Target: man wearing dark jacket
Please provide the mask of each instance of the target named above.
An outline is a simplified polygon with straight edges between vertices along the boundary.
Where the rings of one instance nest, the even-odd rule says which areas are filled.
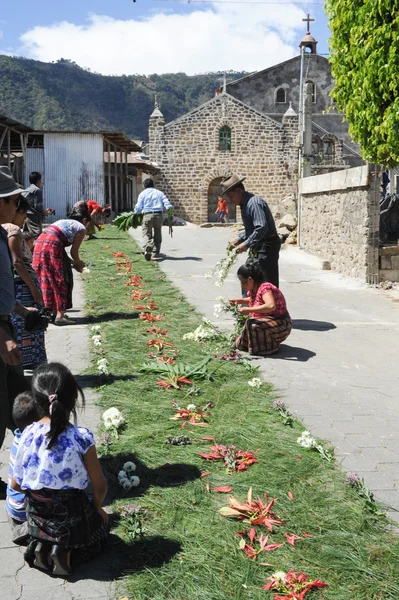
[[[29,206],[28,215],[25,221],[24,230],[29,232],[35,240],[42,232],[43,218],[52,212],[51,210],[43,208],[43,185],[41,173],[35,171],[30,173],[29,180],[31,185],[21,194],[28,200]]]
[[[221,182],[222,193],[234,204],[240,208],[245,231],[241,233],[233,243],[238,254],[250,250],[259,261],[267,281],[279,288],[279,269],[278,264],[281,241],[277,233],[275,223],[269,207],[265,200],[259,196],[246,191],[243,184],[245,177],[241,178],[234,175]]]

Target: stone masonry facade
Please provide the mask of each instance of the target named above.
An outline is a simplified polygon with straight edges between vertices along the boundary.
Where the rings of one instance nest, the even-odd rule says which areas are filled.
[[[298,149],[297,144],[298,119],[293,111],[279,123],[251,108],[226,93],[221,93],[199,107],[166,125],[161,112],[157,108],[151,116],[149,128],[149,158],[161,168],[156,184],[168,197],[174,206],[176,215],[194,223],[202,223],[208,220],[208,194],[210,184],[219,178],[235,174],[246,179],[244,183],[247,190],[261,195],[273,208],[287,195],[297,194]],[[231,150],[219,150],[219,132],[224,125],[231,129]]]
[[[300,247],[330,262],[332,269],[342,274],[359,278],[368,283],[378,283],[379,199],[379,186],[374,184],[376,176],[368,165],[351,169],[306,178],[301,181],[300,224]]]

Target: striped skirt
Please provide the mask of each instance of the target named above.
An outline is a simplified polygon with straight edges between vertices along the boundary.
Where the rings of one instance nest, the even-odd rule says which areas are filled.
[[[26,331],[24,325],[24,319],[15,313],[12,313],[12,323],[16,334],[18,347],[22,353],[22,364],[25,369],[33,369],[43,363],[47,362],[45,346],[45,334],[44,330],[29,332]],[[27,285],[21,279],[16,279],[15,284],[16,300],[26,307],[31,307],[40,308],[40,305],[36,304]],[[39,289],[39,285],[35,276],[30,271],[30,275],[37,288]]]
[[[37,491],[28,491],[26,496],[27,502],[28,532],[32,542],[38,541],[61,545],[68,550],[74,550],[73,558],[77,562],[88,560],[101,551],[108,536],[108,527],[105,523],[84,491],[76,489],[66,490],[53,490],[45,488]]]
[[[248,318],[242,331],[240,336],[236,339],[236,349],[245,351],[252,355],[262,356],[266,356],[277,352],[280,345],[290,334],[292,327],[292,319],[288,316],[281,318],[274,318],[272,316],[258,319],[252,317]]]
[[[50,233],[42,233],[36,241],[34,248],[32,265],[37,275],[43,297],[45,307],[50,310],[63,312],[72,307],[72,299],[73,277],[71,265],[64,248],[64,244],[57,236]]]

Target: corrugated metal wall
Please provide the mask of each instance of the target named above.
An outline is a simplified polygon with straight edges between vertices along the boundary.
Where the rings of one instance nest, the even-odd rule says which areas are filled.
[[[104,201],[104,167],[103,138],[102,134],[64,133],[44,133],[44,180],[45,202],[46,207],[54,208],[56,212],[55,216],[50,218],[51,222],[65,217],[73,205],[78,201],[93,199],[102,205]]]
[[[37,171],[41,173],[44,178],[45,167],[44,156],[44,148],[27,148],[24,155],[25,165],[25,187],[29,187],[29,174],[33,171]]]

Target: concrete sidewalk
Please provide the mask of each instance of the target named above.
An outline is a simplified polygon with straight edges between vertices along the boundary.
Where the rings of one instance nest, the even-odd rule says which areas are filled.
[[[399,473],[399,445],[398,441],[399,407],[398,395],[399,317],[399,306],[379,290],[366,288],[356,281],[321,269],[321,261],[291,247],[280,252],[280,286],[287,300],[288,308],[294,322],[294,329],[279,353],[270,357],[256,359],[261,367],[263,378],[273,384],[292,412],[297,414],[314,435],[332,441],[338,459],[345,471],[358,473],[377,497],[390,507],[391,516],[399,522]],[[221,289],[214,286],[214,282],[205,278],[205,274],[224,255],[227,241],[235,236],[230,228],[203,229],[191,226],[175,228],[172,240],[165,229],[162,250],[167,256],[159,263],[167,275],[182,291],[189,301],[213,322],[227,328],[230,320],[216,321],[213,311],[216,297],[222,295],[226,298],[240,296],[240,290],[234,268]],[[132,233],[137,241],[141,242],[141,232],[137,230]],[[238,265],[245,261],[246,255],[241,255]]]
[[[114,600],[116,596],[111,582],[112,574],[108,568],[109,557],[102,555],[98,559],[76,568],[68,580],[52,577],[36,569],[30,569],[23,559],[23,548],[16,547],[11,541],[10,530],[5,511],[4,501],[0,501],[0,571],[1,597],[5,600],[84,600]],[[52,361],[60,361],[69,367],[75,375],[82,373],[89,363],[89,335],[87,326],[79,323],[71,326],[57,327],[50,325],[46,337],[48,359]],[[99,412],[95,405],[95,393],[88,388],[84,389],[86,405],[84,413],[78,413],[78,422],[96,432],[100,417]],[[82,307],[84,302],[82,281],[79,275],[75,274],[74,309],[67,313],[72,317],[83,318]],[[9,432],[0,454],[0,476],[6,482],[10,447],[12,441],[12,437]],[[78,382],[84,387],[86,379],[82,378]]]

